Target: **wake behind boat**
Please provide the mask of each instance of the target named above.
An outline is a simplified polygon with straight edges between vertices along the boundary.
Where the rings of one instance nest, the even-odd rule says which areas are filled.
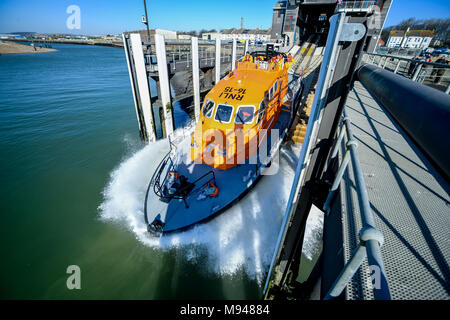
[[[199,118],[192,136],[177,144],[171,143],[171,150],[164,158],[155,171],[147,189],[144,207],[145,221],[149,232],[156,236],[166,233],[185,229],[215,216],[231,206],[248,192],[268,169],[273,158],[287,134],[294,117],[295,109],[303,88],[303,82],[301,77],[290,76],[287,71],[289,64],[286,54],[272,51],[269,46],[265,52],[254,52],[245,56],[241,61],[237,62],[237,68],[217,83],[206,96]]]

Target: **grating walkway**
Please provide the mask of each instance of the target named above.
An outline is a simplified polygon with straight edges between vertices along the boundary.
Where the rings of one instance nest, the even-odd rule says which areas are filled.
[[[372,98],[370,93],[357,81],[355,87],[348,96],[346,107],[351,120],[353,133],[358,143],[358,151],[372,209],[377,227],[381,230],[385,238],[385,245],[381,248],[392,299],[450,299],[450,187],[388,113]],[[356,194],[351,161],[341,182],[340,197],[344,214],[342,215],[345,259],[347,260],[358,243],[357,234],[361,227],[358,199]],[[374,297],[367,283],[368,277],[368,268],[366,262],[346,289],[347,299],[369,299]],[[447,137],[443,137],[444,147]]]

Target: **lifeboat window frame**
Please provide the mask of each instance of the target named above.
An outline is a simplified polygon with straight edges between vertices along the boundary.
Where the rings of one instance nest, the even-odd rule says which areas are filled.
[[[273,84],[269,90],[269,101],[271,101],[275,96],[278,88],[277,87],[277,79]]]
[[[259,105],[258,111],[257,122],[255,123],[260,123],[260,122],[263,118],[263,116],[265,113],[267,109],[268,104],[267,104],[265,100],[266,100],[266,95],[261,101]],[[266,94],[267,96],[267,93]]]
[[[233,105],[221,103],[222,104],[218,104],[216,109],[215,112],[214,116],[214,120],[220,123],[230,123],[233,118],[234,111],[234,107]],[[219,110],[219,107],[222,106],[222,105],[227,107],[231,107],[231,111],[229,119],[229,121],[225,121],[221,120],[219,121],[216,117]]]
[[[234,119],[234,122],[237,124],[243,125],[248,124],[252,124],[254,121],[255,117],[255,113],[256,107],[253,105],[239,105],[237,108]],[[238,116],[237,116],[241,108],[242,107],[252,107],[253,109],[253,114],[252,119],[251,121],[247,121],[243,123],[240,123],[240,120]],[[238,119],[239,123],[237,121]]]
[[[216,105],[215,101],[214,101],[211,99],[207,98],[203,106],[202,111],[202,115],[208,118],[211,118],[214,112],[215,107]],[[209,101],[213,102],[213,105],[210,112],[209,113],[210,115],[209,116],[204,113],[204,110],[206,105]]]

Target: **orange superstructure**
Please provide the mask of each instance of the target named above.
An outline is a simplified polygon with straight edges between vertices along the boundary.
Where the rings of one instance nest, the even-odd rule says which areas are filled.
[[[190,157],[193,161],[210,165],[217,168],[226,170],[242,162],[255,154],[262,142],[270,133],[280,114],[284,98],[287,94],[288,82],[288,76],[285,55],[279,54],[271,56],[263,56],[252,54],[243,58],[241,62],[237,62],[237,68],[217,83],[206,96],[191,142]]]

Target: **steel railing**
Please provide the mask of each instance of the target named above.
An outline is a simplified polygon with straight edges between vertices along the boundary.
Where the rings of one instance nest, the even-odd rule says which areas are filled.
[[[173,71],[177,71],[177,66],[181,68],[185,67],[189,68],[192,63],[192,55],[190,49],[190,42],[179,46],[176,50],[173,41],[166,41],[166,44],[172,45],[172,50],[166,53],[168,63]],[[214,66],[215,62],[215,52],[213,49],[209,50],[208,46],[204,46],[204,48],[199,50],[199,57],[200,67],[205,67]],[[158,70],[156,55],[152,49],[153,44],[147,44],[148,48],[144,51],[144,56],[149,72],[157,72]],[[222,45],[222,50],[221,63],[231,62],[232,56],[232,46],[226,43]],[[239,60],[245,55],[245,47],[241,44],[237,44],[236,49],[236,59]],[[259,46],[249,45],[248,48],[249,51],[254,51]],[[211,45],[212,48],[215,48]]]
[[[415,81],[435,88],[439,90],[444,91],[448,94],[450,93],[450,65],[439,63],[427,62],[406,57],[397,56],[374,53],[369,53],[365,52],[363,58],[364,62],[375,65],[381,68],[386,69]]]
[[[344,155],[324,205],[324,211],[329,214],[331,207],[331,203],[342,179],[343,175],[347,168],[350,160],[352,161],[353,172],[355,179],[356,192],[360,201],[360,210],[362,223],[362,227],[359,233],[359,245],[340,273],[325,297],[325,299],[332,299],[338,297],[346,287],[367,257],[369,266],[373,269],[376,268],[378,272],[373,273],[380,277],[373,287],[373,291],[375,299],[390,300],[390,292],[385,273],[381,250],[384,240],[383,234],[375,226],[374,218],[371,210],[367,190],[362,171],[357,150],[357,144],[353,136],[351,128],[351,122],[347,115],[345,108],[344,111],[344,117],[341,123],[341,127],[334,146],[331,153],[330,162],[336,157],[345,134],[347,138],[346,146]]]

